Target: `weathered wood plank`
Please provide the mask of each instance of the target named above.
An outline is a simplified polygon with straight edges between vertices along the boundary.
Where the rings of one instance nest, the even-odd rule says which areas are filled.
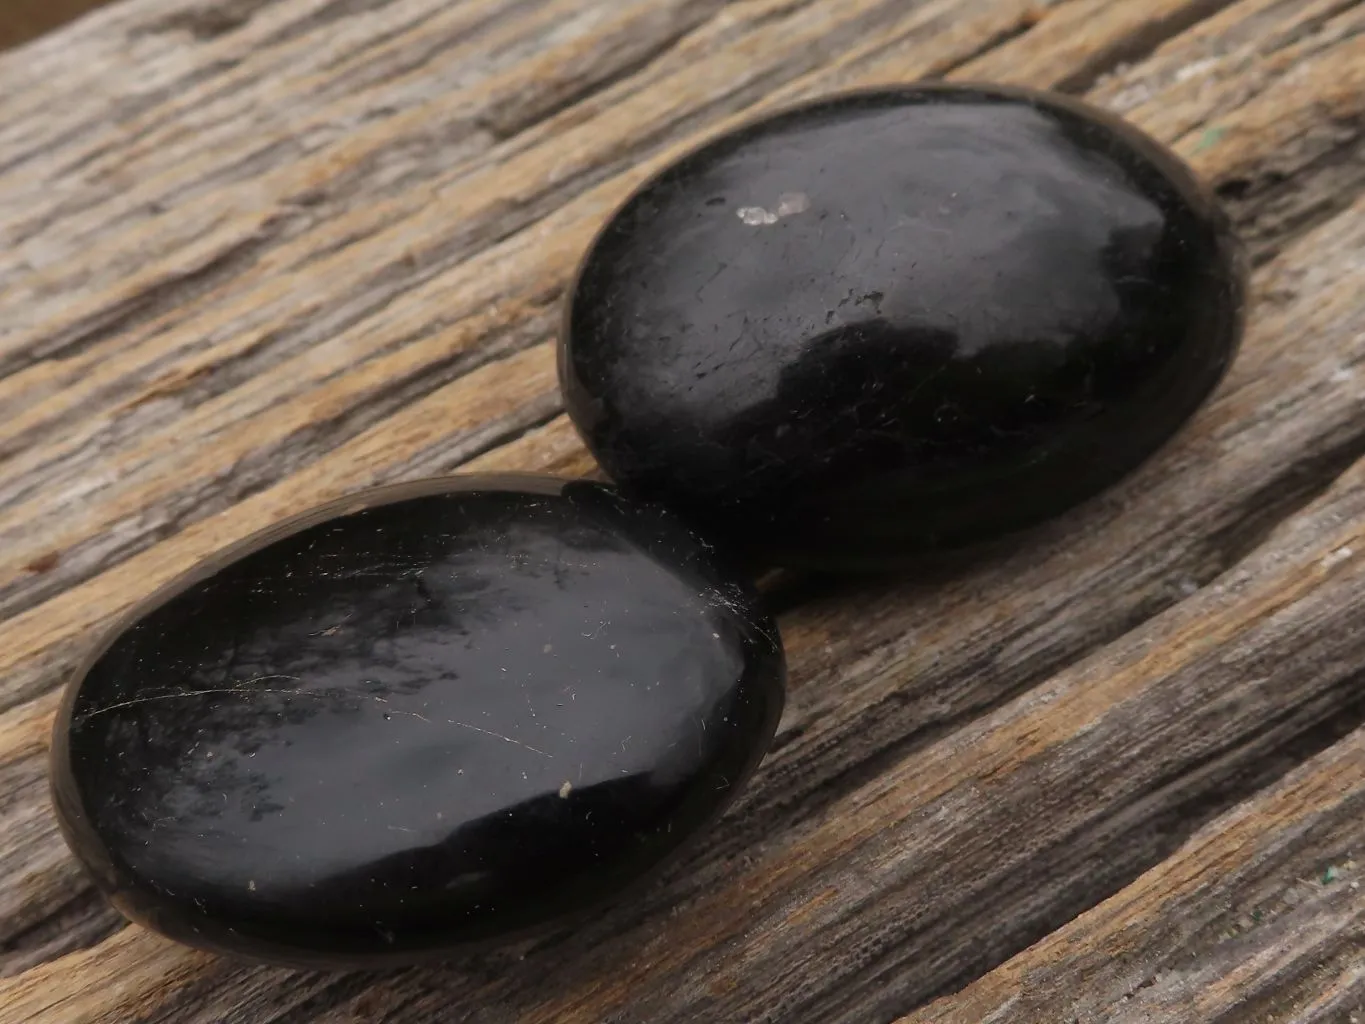
[[[825,697],[809,707],[798,703],[783,741],[792,746],[771,784],[779,804],[799,804],[881,749],[905,742],[927,724],[973,712],[1121,627],[1143,608],[1180,596],[1169,583],[1183,568],[1149,563],[1139,574],[1122,561],[1108,572],[1115,581],[1127,572],[1129,584],[1116,604],[1093,603],[1093,622],[1070,622],[1070,631],[1057,630],[1058,616],[1068,616],[1068,580],[1051,571],[1049,589],[1056,603],[1039,605],[1035,620],[1016,619],[1017,638],[1052,633],[1048,647],[994,675],[972,675],[972,666],[1001,645],[999,610],[983,607],[964,617],[962,597],[951,604],[959,618],[960,638],[943,671],[906,690],[918,669],[905,665],[904,616],[897,599],[880,602],[894,612],[858,610],[865,631],[856,658],[876,653],[881,666],[869,688],[867,671],[841,673],[841,650],[823,651],[809,638],[840,631],[837,619],[808,632],[798,624],[787,631],[794,654],[804,645],[809,661],[793,661],[801,674],[817,673],[818,684],[806,690]],[[166,568],[154,569],[144,558],[94,582],[106,598],[75,590],[57,603],[86,616],[112,598],[105,615],[113,615],[161,572],[172,574],[236,536],[331,491],[337,493],[365,479],[356,472],[380,460],[374,480],[392,473],[416,473],[455,466],[468,452],[459,439],[471,438],[474,443],[508,429],[498,421],[499,408],[529,408],[539,417],[554,408],[552,366],[545,344],[503,362],[495,362],[440,391],[425,402],[373,429],[358,445],[344,447],[330,460],[315,463],[279,490],[268,491],[233,509],[234,529],[221,516],[150,552]],[[34,764],[14,768],[14,792],[27,795],[15,808],[15,829],[35,839],[0,857],[0,877],[18,878],[3,908],[12,935],[36,925],[45,915],[78,895],[79,879],[57,843]],[[51,684],[80,648],[87,627],[78,622],[64,635],[62,657],[53,661],[13,646],[29,621],[50,628],[56,608],[49,607],[9,623],[11,663]],[[1222,528],[1278,482],[1275,477],[1250,481],[1215,508],[1223,521],[1194,520],[1191,535]],[[572,461],[578,449],[562,423],[527,442],[554,441],[555,451]],[[522,446],[485,462],[517,467],[542,466],[538,454]],[[1290,447],[1263,467],[1297,474],[1299,448]],[[36,759],[42,730],[28,727],[22,751]],[[941,691],[944,679],[975,679],[964,692]],[[927,714],[923,696],[938,688],[940,714]],[[1172,557],[1205,561],[1206,551],[1176,551]],[[867,714],[839,715],[838,707],[866,704]],[[470,336],[487,329],[487,320],[464,325]],[[1189,498],[1173,511],[1172,520],[1188,515]],[[439,462],[425,462],[432,443],[439,444]],[[878,723],[866,740],[850,741],[871,723]],[[171,510],[158,505],[141,515],[169,515]],[[942,52],[936,37],[928,37],[924,46]],[[825,722],[804,737],[805,722]],[[1024,582],[1016,593],[1028,593],[1036,578]],[[1126,560],[1151,561],[1139,550]],[[398,449],[397,467],[383,464]],[[1355,404],[1346,404],[1340,414],[1349,418]],[[893,70],[883,65],[874,72],[882,77]],[[1206,574],[1222,563],[1193,570]],[[1145,573],[1149,589],[1136,585]]]
[[[1132,3],[765,3],[659,6],[556,5],[581,12],[554,59],[593,66],[598,33],[647,37],[662,56],[575,102],[574,78],[524,68],[543,5],[393,3],[357,13],[287,0],[217,32],[209,15],[179,6],[146,32],[133,5],[106,23],[142,43],[150,70],[141,94],[76,103],[98,74],[81,69],[55,87],[0,60],[0,82],[19,81],[33,116],[0,128],[0,152],[28,154],[0,178],[0,224],[20,227],[0,261],[0,308],[13,298],[23,338],[0,339],[20,368],[1,392],[10,454],[0,468],[8,568],[0,568],[0,598],[15,617],[1,627],[0,818],[20,842],[0,844],[0,916],[13,936],[44,925],[86,890],[53,834],[41,784],[49,692],[94,629],[162,579],[239,536],[330,493],[463,465],[588,469],[557,409],[549,344],[557,292],[590,233],[625,191],[687,136],[745,107],[846,83],[944,73],[1076,85],[1160,39],[1225,6],[1091,92],[1177,146],[1235,199],[1259,260],[1257,324],[1232,378],[1200,420],[1138,478],[996,561],[950,577],[826,594],[784,616],[795,690],[778,748],[744,800],[690,860],[642,900],[571,943],[532,956],[373,979],[248,970],[167,946],[135,928],[0,986],[0,1021],[199,1021],[448,1020],[454,1004],[472,1020],[881,1020],[990,967],[1146,870],[1204,818],[1332,739],[1331,719],[1361,715],[1343,675],[1361,663],[1345,614],[1317,604],[1355,592],[1336,575],[1300,590],[1270,627],[1242,602],[1206,586],[1365,448],[1358,363],[1365,338],[1365,210],[1347,207],[1362,188],[1362,6],[1346,2]],[[1338,557],[1301,547],[1311,509],[1247,564],[1254,593],[1303,583],[1281,563]],[[275,75],[321,95],[293,124],[317,127],[316,148],[299,145],[257,85]],[[1202,662],[1269,638],[1286,639],[1248,679]],[[498,32],[512,53],[499,68],[463,67]],[[73,99],[48,125],[36,113],[45,89]],[[1195,623],[1218,612],[1222,647],[1204,647]],[[108,41],[88,29],[92,53],[121,61]],[[1313,662],[1311,643],[1326,638],[1336,662]],[[423,48],[437,39],[457,51],[448,64]],[[1107,640],[1114,643],[1077,670],[1065,666]],[[1330,515],[1356,515],[1346,486]],[[1174,604],[1132,637],[1122,632]],[[40,50],[49,75],[61,55]]]
[[[1137,1024],[1154,1021],[1215,1024],[1346,1021],[1365,1011],[1365,852],[1365,730],[1358,730],[1265,792],[1212,822],[1174,855],[1127,888],[959,993],[905,1018],[901,1024],[1054,1024],[1061,1020]]]
[[[0,608],[12,615],[155,542],[178,525],[200,519],[369,428],[400,406],[530,340],[516,328],[554,298],[595,225],[642,173],[634,168],[596,189],[597,182],[709,116],[736,109],[868,34],[872,51],[902,42],[927,68],[951,65],[954,52],[936,30],[945,20],[998,5],[956,2],[917,7],[909,15],[891,1],[804,5],[780,17],[754,12],[762,32],[728,24],[724,44],[642,87],[508,140],[471,167],[409,160],[403,192],[358,204],[352,195],[375,187],[368,176],[346,172],[370,152],[403,148],[404,136],[380,121],[337,144],[243,185],[236,182],[177,202],[174,209],[140,223],[136,234],[114,231],[89,259],[59,261],[37,284],[9,291],[19,325],[6,345],[28,357],[57,354],[0,384],[0,400],[16,410],[0,428],[0,451],[10,451],[0,475]],[[482,94],[428,101],[405,128],[418,134],[459,131],[470,103],[497,103]],[[121,268],[132,254],[169,250],[160,263],[102,286],[91,267]],[[131,302],[143,312],[149,291],[163,314],[132,323],[121,316]],[[582,197],[534,232],[526,227],[575,194]],[[982,39],[973,35],[958,39],[958,58],[974,53]],[[40,232],[42,246],[55,248],[62,220]],[[538,253],[539,234],[554,228],[553,246]],[[37,287],[50,296],[47,308],[30,301]],[[995,11],[979,29],[991,28],[1010,12]],[[63,508],[62,529],[51,529],[51,514]],[[90,326],[111,317],[117,332]],[[232,275],[219,283],[207,265]],[[67,245],[85,244],[79,230]]]

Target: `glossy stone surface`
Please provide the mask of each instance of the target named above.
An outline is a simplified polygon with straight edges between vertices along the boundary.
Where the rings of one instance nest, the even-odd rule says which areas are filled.
[[[1242,326],[1245,272],[1240,248],[1212,197],[1174,156],[1127,124],[1068,99],[995,87],[915,86],[834,96],[749,125],[686,156],[644,186],[612,217],[580,268],[566,313],[560,356],[561,379],[571,417],[606,472],[629,493],[665,500],[713,532],[777,562],[835,568],[890,566],[915,554],[991,539],[1037,523],[1108,486],[1160,446],[1203,401],[1233,358]]]
[[[784,697],[784,666],[775,628],[748,590],[715,564],[706,544],[661,509],[628,504],[602,485],[535,478],[464,478],[389,488],[338,503],[255,540],[148,603],[78,675],[58,716],[53,756],[54,799],[68,842],[118,908],[130,917],[189,945],[287,964],[398,964],[570,922],[639,881],[722,808],[760,761],[774,732]]]

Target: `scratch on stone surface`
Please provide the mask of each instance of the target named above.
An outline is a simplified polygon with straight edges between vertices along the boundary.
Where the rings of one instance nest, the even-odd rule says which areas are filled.
[[[103,707],[78,717],[83,722],[105,713],[153,701],[181,699],[217,694],[251,695],[260,694],[275,694],[312,698],[322,700],[344,696],[366,698],[382,704],[388,704],[387,698],[350,689],[336,688],[319,691],[295,689],[260,688],[252,684],[269,680],[286,680],[301,681],[300,677],[281,674],[273,674],[255,677],[233,687],[210,688],[170,693],[165,693],[133,698]],[[388,718],[400,715],[416,718],[426,722],[431,721],[420,713],[400,710],[385,710],[384,715]]]
[[[105,713],[136,705],[160,700],[179,699],[215,694],[272,693],[319,696],[315,694],[304,694],[296,690],[257,689],[250,684],[271,679],[288,679],[298,681],[299,677],[284,675],[265,675],[248,680],[236,687],[224,688],[214,688],[153,695],[135,698],[102,707],[80,717],[83,721]]]
[[[552,759],[553,755],[545,751],[502,734],[466,723],[455,720],[446,720],[451,724],[496,738],[510,744],[515,745]]]
[[[421,714],[416,712],[403,711],[395,710],[384,713],[389,716],[401,715],[416,718],[425,722],[431,721]],[[373,698],[377,700],[383,700],[380,698]]]
[[[720,609],[742,618],[746,617],[744,603],[736,588],[729,593],[722,587],[711,587],[701,592],[700,597],[709,604],[705,610]],[[754,624],[754,630],[772,645],[779,646],[780,640],[773,630],[762,624]]]

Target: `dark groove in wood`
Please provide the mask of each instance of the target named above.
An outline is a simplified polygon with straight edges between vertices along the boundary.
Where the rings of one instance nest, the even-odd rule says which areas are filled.
[[[1181,11],[1178,16],[1164,19],[1125,39],[1119,44],[1096,54],[1082,66],[1059,80],[1056,87],[1060,92],[1082,93],[1093,87],[1099,79],[1125,64],[1137,63],[1154,52],[1159,46],[1234,4],[1237,0],[1204,0]]]

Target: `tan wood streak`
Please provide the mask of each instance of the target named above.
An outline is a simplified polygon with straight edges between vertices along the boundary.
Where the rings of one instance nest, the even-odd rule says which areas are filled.
[[[1260,0],[1231,5],[1161,46],[1138,66],[1117,72],[1096,85],[1095,94],[1125,111],[1140,111],[1145,123],[1159,124],[1161,133],[1174,137],[1182,136],[1205,124],[1210,110],[1235,108],[1280,83],[1282,76],[1312,50],[1341,42],[1344,36],[1353,35],[1358,10],[1337,0],[1315,0],[1302,6],[1293,18],[1283,18],[1281,0]],[[1246,75],[1237,72],[1260,64],[1268,73]],[[1218,64],[1227,68],[1225,74],[1211,75],[1205,72]]]
[[[43,697],[27,703],[0,717],[0,768],[16,761],[45,753],[47,748],[51,729],[52,717],[55,713],[59,692],[53,691]]]
[[[316,34],[296,29],[332,5],[324,1],[264,6],[240,31],[196,43],[162,29],[166,19],[122,33],[123,46],[142,58],[144,78],[135,94],[151,92],[158,103],[125,105],[130,92],[114,68],[108,71],[104,88],[113,90],[95,116],[86,104],[71,104],[38,123],[45,130],[36,138],[7,141],[6,151],[21,160],[4,196],[19,211],[14,230],[51,222],[57,213],[83,212],[129,188],[138,200],[156,195],[155,186],[173,191],[228,175],[259,140],[275,144],[289,113],[277,104],[263,103],[262,92],[276,86],[298,93],[298,127],[308,134],[328,123],[311,117],[317,103],[340,100],[355,87],[357,107],[341,106],[339,114],[359,114],[367,101],[388,102],[405,95],[404,84],[430,85],[433,71],[409,76],[399,70],[415,49],[448,47],[456,60],[447,66],[470,82],[500,67],[502,51],[517,51],[517,42],[538,46],[550,28],[572,11],[582,15],[609,9],[600,4],[512,6],[504,0],[476,0],[434,11],[425,3],[401,0],[373,12],[346,35],[330,35],[322,49]],[[41,104],[46,91],[36,82],[18,95]],[[64,230],[85,232],[92,226],[80,218]],[[67,145],[53,145],[53,140],[79,128]],[[127,217],[130,210],[110,207],[113,218]],[[387,34],[375,47],[371,32]],[[58,190],[43,185],[55,178]]]
[[[1365,804],[1365,731],[1357,731],[1272,788],[1215,820],[1173,855],[1134,883],[957,994],[904,1018],[903,1024],[981,1024],[993,1021],[1054,1021],[1060,1013],[1103,1009],[1079,1003],[1093,989],[1118,1004],[1120,986],[1138,989],[1171,964],[1179,963],[1182,944],[1200,930],[1200,916],[1214,916],[1224,903],[1235,903],[1244,884],[1242,874],[1263,859],[1282,856],[1284,846],[1294,846],[1323,821],[1348,820],[1355,841],[1365,840],[1365,823],[1355,822]],[[1238,1005],[1258,973],[1268,970],[1265,955],[1297,956],[1294,946],[1254,946],[1240,954],[1235,968],[1216,978],[1192,978],[1197,984],[1178,986],[1170,995],[1186,1000],[1180,1020],[1213,1020],[1215,1013]],[[1153,999],[1140,995],[1123,1016],[1137,1021],[1153,1009]],[[1346,901],[1345,911],[1365,925],[1365,894]],[[1357,878],[1340,880],[1347,893],[1360,891]],[[1182,1010],[1173,999],[1162,998],[1167,1010]]]
[[[17,979],[3,983],[5,1000],[0,1007],[0,1019],[10,1022],[62,1021],[71,1024],[103,1014],[119,1014],[106,1019],[136,1020],[140,1003],[160,987],[186,983],[195,970],[208,965],[213,957],[178,947],[140,930],[127,929],[94,948],[30,970]],[[71,984],[72,977],[80,978],[79,984]]]
[[[599,470],[598,466],[565,416],[561,414],[544,426],[528,432],[516,440],[477,457],[463,467],[466,472],[492,472],[529,469],[569,477],[586,476]]]
[[[1151,44],[1176,35],[1181,30],[1232,4],[1229,0],[1205,0],[1198,2],[1171,0],[1113,7],[1102,0],[1082,0],[1059,9],[1054,15],[1043,19],[1032,32],[990,51],[960,70],[965,78],[1035,84],[1044,88],[1070,89],[1077,83],[1086,83],[1102,69],[1113,67],[1120,58],[1139,55]]]
[[[1320,982],[1313,986],[1322,990],[1316,995],[1309,995],[1286,1024],[1331,1024],[1335,1021],[1349,1020],[1353,1013],[1359,1018],[1360,1007],[1365,1006],[1365,957],[1355,956],[1353,961],[1341,966],[1332,978],[1324,984]]]
[[[24,526],[23,516],[38,511],[33,506],[50,509],[89,499],[87,489],[109,489],[110,477],[118,477],[115,494],[93,506],[73,508],[58,531],[48,530],[54,550],[63,550],[145,510],[168,505],[186,484],[180,466],[194,477],[216,478],[243,460],[304,429],[323,425],[344,415],[370,393],[425,372],[468,351],[497,332],[514,331],[544,309],[503,303],[490,314],[468,317],[447,330],[429,330],[421,340],[376,357],[349,371],[340,359],[336,365],[312,350],[272,372],[199,407],[185,422],[186,431],[194,430],[194,420],[216,420],[198,435],[214,442],[210,448],[187,448],[184,438],[169,430],[140,451],[121,453],[105,462],[109,477],[48,491],[35,500],[18,506],[12,514],[0,514],[0,534]],[[311,378],[327,382],[326,387],[304,392],[289,404],[275,400],[280,390]],[[0,580],[15,580],[27,568],[7,559]],[[174,388],[174,383],[159,378],[152,386],[157,389]],[[145,392],[128,401],[132,406],[150,400]],[[153,473],[142,475],[138,471],[154,464]],[[399,321],[392,328],[399,332],[408,326]],[[181,370],[193,379],[198,369]]]

